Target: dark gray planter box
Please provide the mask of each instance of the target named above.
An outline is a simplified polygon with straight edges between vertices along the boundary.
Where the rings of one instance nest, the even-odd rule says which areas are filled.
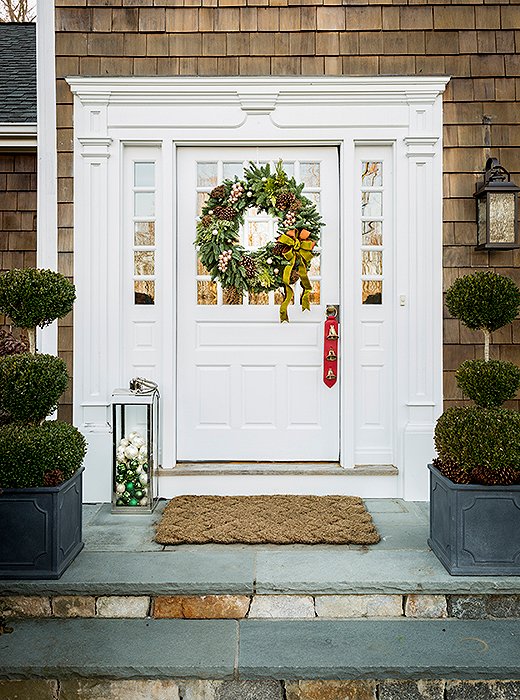
[[[509,486],[457,485],[444,476],[432,465],[428,465],[430,472],[430,536],[428,544],[450,574],[459,575],[520,575],[520,485]]]
[[[0,522],[2,526],[2,536],[0,540],[0,579],[58,579],[83,547],[82,536],[82,467],[67,481],[56,487],[43,487],[31,489],[4,489],[0,491]]]

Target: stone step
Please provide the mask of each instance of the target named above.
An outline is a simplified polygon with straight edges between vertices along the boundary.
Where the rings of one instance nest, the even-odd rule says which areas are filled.
[[[255,680],[262,679],[296,680],[315,679],[468,679],[472,680],[495,679],[519,680],[520,676],[520,622],[512,620],[306,620],[292,621],[272,620],[181,620],[50,619],[12,621],[12,630],[0,635],[0,679],[65,679],[69,678],[164,679],[170,678]]]

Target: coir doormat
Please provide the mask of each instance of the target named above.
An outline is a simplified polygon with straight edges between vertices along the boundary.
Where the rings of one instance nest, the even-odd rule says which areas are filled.
[[[163,545],[212,543],[229,544],[237,543],[258,544],[352,544],[367,545],[379,542],[380,537],[361,498],[349,496],[320,496],[275,495],[271,496],[180,496],[172,499],[166,507],[156,529],[156,542]]]

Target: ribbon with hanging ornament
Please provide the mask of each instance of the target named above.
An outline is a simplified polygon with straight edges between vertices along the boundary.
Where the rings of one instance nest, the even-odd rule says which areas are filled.
[[[280,321],[288,321],[288,307],[294,297],[294,293],[290,282],[291,274],[296,266],[300,278],[300,282],[303,289],[300,299],[302,310],[310,310],[310,298],[311,284],[308,277],[307,268],[311,261],[313,256],[312,251],[315,245],[315,241],[309,240],[310,232],[304,228],[299,231],[295,229],[288,230],[279,237],[278,242],[290,247],[283,255],[288,262],[283,271],[283,280],[285,288],[285,297],[280,307]]]
[[[324,326],[324,348],[323,371],[323,381],[327,387],[332,388],[335,384],[337,380],[338,370],[338,351],[339,325],[337,315],[337,311],[335,307],[328,307],[326,320]]]

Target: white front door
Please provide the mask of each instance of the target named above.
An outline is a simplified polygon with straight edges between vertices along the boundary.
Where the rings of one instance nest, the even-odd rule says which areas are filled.
[[[200,148],[184,147],[178,149],[178,183],[177,396],[177,461],[339,461],[339,381],[331,390],[322,382],[323,327],[326,305],[339,303],[339,170],[337,149],[333,147],[269,148]],[[322,230],[321,253],[313,262],[309,275],[313,285],[310,311],[302,312],[298,304],[289,306],[290,323],[279,323],[279,306],[282,296],[279,292],[233,299],[204,272],[197,260],[194,244],[196,221],[208,192],[225,178],[242,175],[244,162],[276,163],[281,157],[286,171],[305,184],[304,194],[316,202],[326,225]],[[261,246],[276,236],[275,220],[250,209],[242,233],[242,244],[247,247]]]

